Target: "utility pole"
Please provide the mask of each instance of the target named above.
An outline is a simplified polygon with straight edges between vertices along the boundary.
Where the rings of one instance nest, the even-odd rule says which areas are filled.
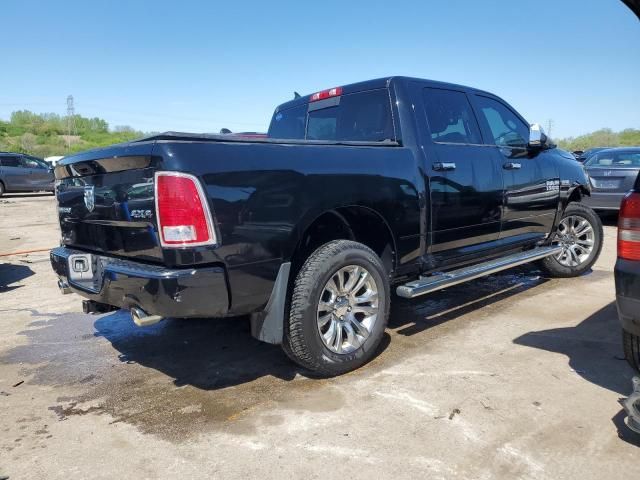
[[[68,150],[70,149],[71,139],[71,135],[75,135],[75,118],[74,99],[72,95],[67,96],[67,144]]]

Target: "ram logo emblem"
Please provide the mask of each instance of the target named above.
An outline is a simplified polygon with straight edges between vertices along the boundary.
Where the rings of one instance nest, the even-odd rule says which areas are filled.
[[[84,187],[84,202],[86,207],[89,212],[93,211],[95,207],[95,189],[93,185],[89,185]]]

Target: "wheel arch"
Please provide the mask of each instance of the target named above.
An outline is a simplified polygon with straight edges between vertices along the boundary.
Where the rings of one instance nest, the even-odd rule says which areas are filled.
[[[264,310],[251,315],[251,334],[257,339],[274,344],[282,344],[284,332],[284,324],[293,284],[297,274],[307,258],[319,247],[333,240],[352,240],[368,246],[379,256],[389,277],[391,277],[397,264],[396,253],[396,242],[390,227],[383,217],[375,210],[364,206],[354,205],[338,207],[326,210],[314,216],[301,231],[292,253],[281,265],[269,300]]]
[[[569,190],[567,198],[565,204],[565,208],[569,204],[575,202],[580,202],[584,196],[590,196],[590,192],[589,189],[582,185],[576,185],[570,190]]]
[[[333,240],[345,239],[361,243],[372,249],[381,259],[390,276],[397,266],[396,250],[396,240],[388,223],[381,214],[372,208],[360,205],[348,205],[328,209],[318,214],[300,231],[299,238],[291,254],[292,272],[296,271],[311,253],[320,246]]]

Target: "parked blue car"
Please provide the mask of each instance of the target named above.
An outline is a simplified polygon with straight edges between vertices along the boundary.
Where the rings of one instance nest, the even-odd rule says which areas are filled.
[[[6,152],[0,152],[0,196],[8,192],[21,192],[44,191],[54,192],[54,174],[51,166],[43,160],[26,154]]]

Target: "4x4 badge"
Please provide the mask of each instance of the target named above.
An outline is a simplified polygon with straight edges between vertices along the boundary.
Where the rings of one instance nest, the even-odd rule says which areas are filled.
[[[89,186],[85,186],[84,189],[84,202],[86,207],[89,212],[93,211],[95,207],[95,196],[94,187],[95,186],[91,185]]]

